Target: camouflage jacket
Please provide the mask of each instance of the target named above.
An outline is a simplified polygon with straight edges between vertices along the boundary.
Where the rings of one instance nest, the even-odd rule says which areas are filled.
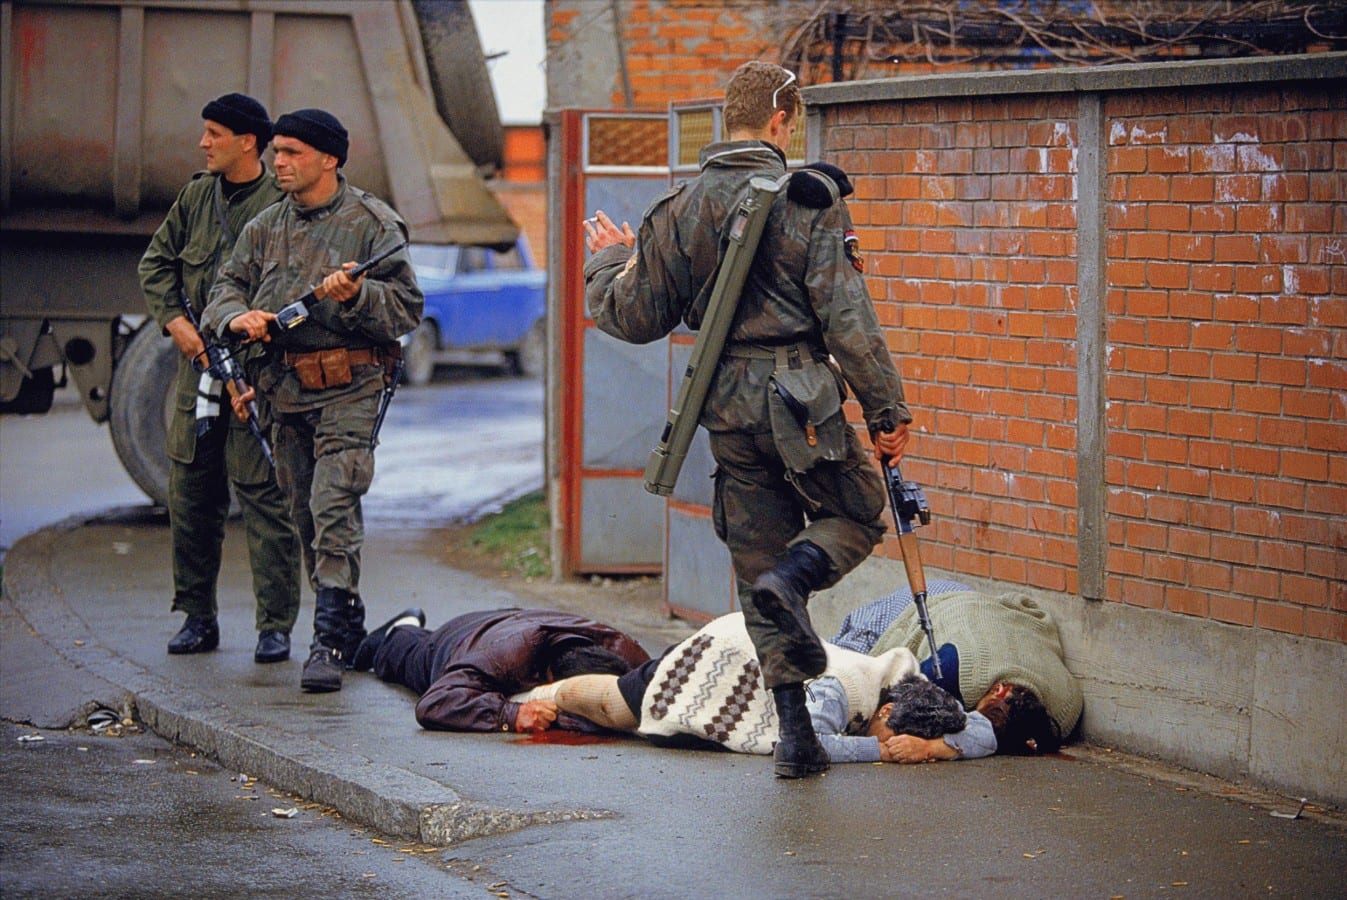
[[[783,190],[776,198],[727,339],[727,347],[737,344],[772,345],[804,341],[822,355],[830,354],[859,401],[868,425],[883,421],[910,422],[901,380],[888,349],[861,272],[847,255],[844,239],[852,227],[846,204],[840,201],[819,210],[790,201]],[[777,178],[785,173],[784,155],[772,145],[756,140],[710,144],[701,151],[701,175],[659,197],[642,218],[634,251],[619,243],[597,252],[585,265],[587,307],[599,327],[610,335],[635,343],[647,343],[669,334],[681,322],[696,330],[706,309],[694,303],[717,267],[722,234],[753,177]],[[769,432],[767,398],[774,361],[723,355],[699,420],[710,431]]]
[[[348,261],[362,262],[406,238],[406,226],[390,206],[339,178],[339,190],[326,205],[302,209],[290,195],[248,223],[229,258],[223,262],[203,318],[203,327],[227,336],[229,321],[251,308],[277,312]],[[282,351],[304,352],[332,348],[360,349],[388,345],[419,325],[425,302],[405,250],[389,258],[364,277],[359,294],[344,304],[326,300],[309,304],[310,316],[305,322],[280,335],[273,334],[266,363],[255,376],[255,386],[270,396],[279,412],[312,410],[341,399],[368,396],[381,390],[383,372],[377,367],[357,367],[350,386],[303,391],[294,372],[284,364]]]
[[[156,231],[137,268],[148,311],[161,328],[184,314],[180,302],[180,291],[185,293],[199,321],[222,259],[229,254],[248,220],[284,196],[269,170],[256,182],[226,200],[219,177],[202,170],[183,188],[160,227]],[[168,454],[177,461],[190,462],[194,456],[196,434],[194,410],[201,376],[186,358],[180,355],[175,385],[174,416],[167,434]],[[234,427],[246,427],[229,416]],[[222,215],[226,228],[220,225]]]

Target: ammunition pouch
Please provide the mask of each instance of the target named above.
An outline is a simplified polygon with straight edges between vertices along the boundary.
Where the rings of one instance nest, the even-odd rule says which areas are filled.
[[[769,383],[768,408],[774,443],[778,453],[789,470],[796,473],[805,473],[819,462],[844,460],[847,456],[847,423],[842,408],[844,392],[835,372],[825,361],[817,360],[807,353],[790,355],[791,347],[776,348],[776,366]]]
[[[349,350],[344,347],[308,352],[285,352],[284,364],[295,373],[302,389],[312,391],[345,387],[352,383],[352,367],[360,365],[378,365],[380,361],[379,352],[372,348]]]

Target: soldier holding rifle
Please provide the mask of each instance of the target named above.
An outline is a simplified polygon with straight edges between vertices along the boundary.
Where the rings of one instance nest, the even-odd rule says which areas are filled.
[[[231,484],[241,508],[253,578],[258,636],[254,657],[257,663],[279,662],[289,657],[289,637],[300,607],[299,544],[265,450],[242,422],[222,411],[222,381],[207,369],[206,345],[193,320],[202,312],[221,260],[229,254],[246,222],[284,195],[260,158],[272,137],[272,124],[264,107],[252,97],[232,92],[211,101],[203,108],[204,130],[200,143],[207,165],[183,188],[139,263],[139,274],[148,309],[181,353],[166,448],[170,461],[169,502],[174,588],[172,609],[187,614],[186,623],[167,645],[169,654],[190,654],[214,650],[219,644],[217,585]],[[259,415],[264,425],[268,417],[263,403]]]
[[[249,370],[255,389],[269,399],[277,415],[273,431],[277,476],[300,535],[310,583],[316,591],[314,639],[300,680],[303,691],[336,692],[366,631],[359,587],[363,527],[361,500],[373,480],[373,434],[399,352],[398,338],[419,324],[424,302],[405,249],[395,252],[366,273],[351,277],[360,261],[371,260],[407,239],[407,227],[387,204],[348,183],[339,170],[348,157],[349,137],[343,125],[326,110],[302,109],[279,117],[275,127],[275,164],[278,182],[287,196],[248,224],[222,267],[202,324],[222,337],[266,342],[267,354]],[[276,313],[311,291],[314,302],[306,302],[306,317],[279,328]]]
[[[795,778],[824,772],[830,764],[806,711],[803,682],[823,671],[827,657],[805,608],[810,592],[832,585],[867,557],[884,534],[885,485],[841,411],[845,383],[856,393],[880,454],[897,464],[906,446],[911,415],[865,285],[848,211],[841,200],[851,186],[836,167],[826,167],[835,183],[819,198],[816,180],[776,195],[701,414],[716,464],[713,522],[730,550],[748,630],[781,722],[774,757],[777,776]],[[587,304],[601,330],[636,344],[659,339],[682,322],[700,328],[726,237],[725,229],[754,177],[777,180],[785,174],[785,152],[804,109],[793,72],[757,60],[740,66],[727,86],[723,117],[729,140],[702,148],[700,176],[655,200],[636,232],[616,225],[601,211],[584,223],[587,247],[594,254],[585,267]]]

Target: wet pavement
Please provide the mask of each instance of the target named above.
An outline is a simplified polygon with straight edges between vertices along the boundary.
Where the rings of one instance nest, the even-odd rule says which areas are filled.
[[[18,541],[6,558],[0,616],[0,718],[46,728],[61,728],[100,707],[126,708],[158,735],[203,752],[225,772],[242,772],[396,839],[439,846],[445,891],[459,887],[455,872],[471,870],[477,886],[515,897],[801,897],[870,896],[1125,897],[1344,897],[1347,825],[1333,813],[1311,808],[1294,818],[1297,802],[1095,747],[1076,744],[1047,759],[996,758],[926,766],[850,765],[799,783],[773,778],[770,758],[655,748],[634,738],[558,739],[424,732],[414,722],[410,693],[351,672],[339,694],[307,695],[298,691],[301,649],[310,639],[312,598],[307,596],[294,637],[297,658],[273,666],[254,665],[251,604],[237,523],[227,536],[220,651],[196,657],[168,657],[163,648],[181,618],[169,612],[168,533],[162,513],[134,505],[48,528]],[[461,612],[523,603],[499,585],[441,565],[433,548],[443,537],[433,523],[370,522],[362,588],[373,624],[412,604],[425,608],[432,625]],[[629,631],[653,653],[692,630],[652,605],[615,605],[597,595],[571,607]],[[426,426],[427,441],[486,441],[488,436]],[[400,472],[391,414],[380,474]],[[406,483],[437,482],[443,475],[408,466]],[[6,794],[22,792],[21,773],[5,768]],[[147,893],[171,892],[174,882],[150,880]],[[95,793],[72,803],[100,804]],[[32,864],[57,865],[51,854]]]

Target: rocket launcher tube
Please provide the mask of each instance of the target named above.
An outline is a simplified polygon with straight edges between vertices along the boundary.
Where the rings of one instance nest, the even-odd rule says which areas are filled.
[[[719,265],[704,317],[681,383],[658,444],[651,452],[644,475],[646,491],[662,496],[671,495],[695,431],[710,384],[719,363],[744,285],[774,200],[789,178],[771,179],[759,176],[750,180],[748,194],[740,201],[727,236],[727,246]]]

